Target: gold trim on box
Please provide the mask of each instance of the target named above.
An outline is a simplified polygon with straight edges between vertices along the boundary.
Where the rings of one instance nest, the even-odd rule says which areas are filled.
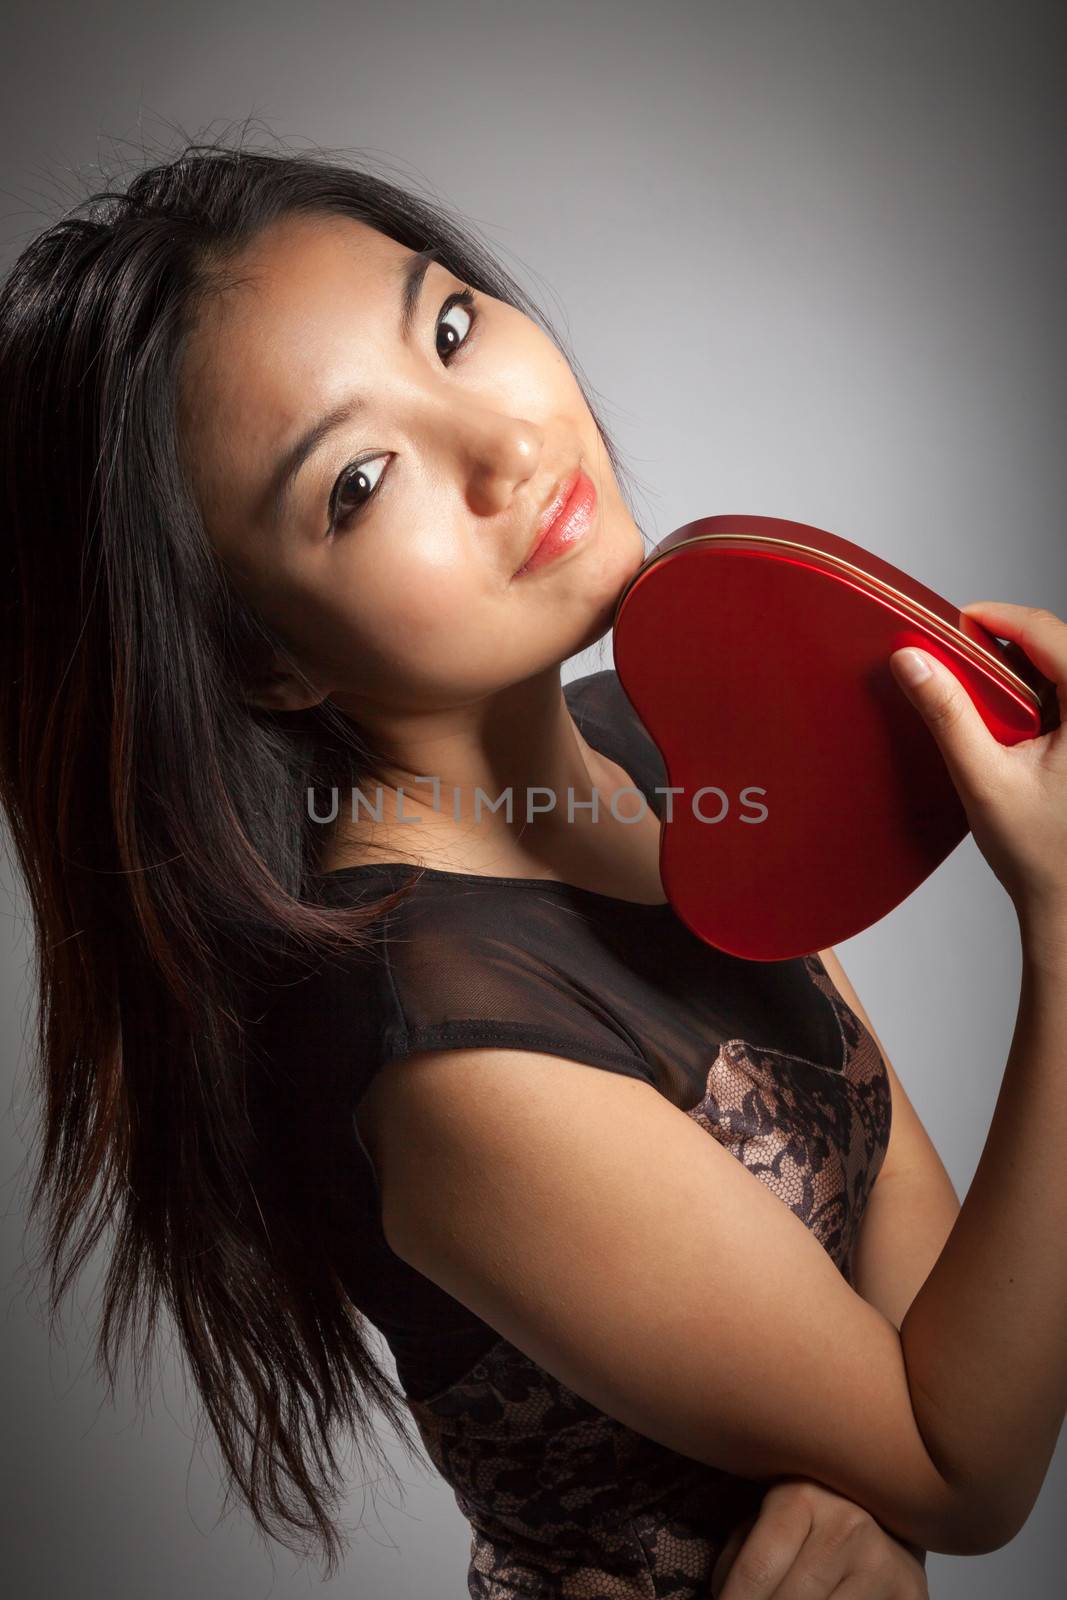
[[[843,558],[803,542],[755,533],[726,532],[692,536],[659,553],[653,552],[628,582],[616,606],[616,619],[631,588],[659,562],[696,543],[751,543],[780,546],[813,556],[861,579],[864,585],[872,587],[922,619],[957,649],[963,648],[975,664],[991,670],[1025,695],[1037,710],[1041,710],[1041,701],[1034,689],[997,657],[932,611],[882,580]]]

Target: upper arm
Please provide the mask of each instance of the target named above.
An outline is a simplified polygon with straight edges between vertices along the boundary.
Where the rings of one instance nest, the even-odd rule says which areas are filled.
[[[495,1048],[433,1051],[392,1062],[372,1084],[383,1227],[393,1250],[583,1398],[628,1426],[693,1459],[755,1479],[786,1474],[813,1478],[862,1505],[898,1536],[929,1549],[975,1554],[984,1536],[970,1533],[965,1509],[927,1452],[914,1414],[899,1335],[885,1316],[855,1293],[806,1225],[728,1151],[650,1085],[548,1054]]]
[[[836,988],[870,1032],[880,1052],[890,1082],[892,1102],[889,1144],[862,1218],[852,1264],[852,1278],[858,1293],[880,1310],[899,1329],[909,1307],[937,1261],[960,1212],[960,1202],[950,1178],[865,1011],[832,949],[818,952]]]

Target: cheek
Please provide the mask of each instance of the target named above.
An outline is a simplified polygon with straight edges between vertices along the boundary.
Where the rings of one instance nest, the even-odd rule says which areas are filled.
[[[349,669],[363,665],[373,671],[377,664],[408,665],[417,673],[440,665],[468,629],[478,601],[470,570],[419,549],[416,544],[403,551],[381,552],[372,560],[347,560],[336,545],[323,565],[314,582],[306,581],[298,608],[304,633],[317,655],[332,667]]]
[[[454,630],[458,618],[479,603],[479,588],[475,563],[460,554],[456,545],[443,531],[439,536],[429,531],[379,547],[371,559],[354,564],[353,578],[361,609],[376,631],[385,631],[377,618],[388,618],[391,624],[423,633]]]

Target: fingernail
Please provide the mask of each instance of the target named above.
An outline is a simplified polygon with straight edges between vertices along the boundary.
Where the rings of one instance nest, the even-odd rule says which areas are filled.
[[[925,658],[918,651],[909,648],[896,653],[893,659],[900,677],[909,685],[917,685],[931,675],[931,670]]]

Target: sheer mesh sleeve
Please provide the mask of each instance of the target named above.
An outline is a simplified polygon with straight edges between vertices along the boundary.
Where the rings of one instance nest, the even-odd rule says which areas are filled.
[[[382,969],[377,980],[387,991],[388,1004],[377,1052],[378,1065],[422,1050],[487,1046],[552,1053],[653,1083],[652,1070],[635,1036],[575,967],[577,950],[568,945],[558,899],[541,901],[530,884],[524,886],[521,938],[518,934],[514,903],[473,881],[423,882],[418,897],[391,912],[382,943]]]

